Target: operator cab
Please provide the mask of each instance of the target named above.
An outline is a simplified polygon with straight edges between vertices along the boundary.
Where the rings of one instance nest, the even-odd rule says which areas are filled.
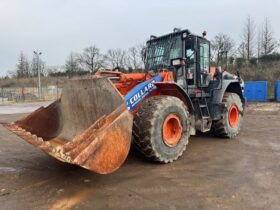
[[[187,72],[191,72],[195,74],[196,72],[196,77],[193,78],[193,84],[197,84],[197,86],[202,87],[206,87],[209,85],[211,74],[209,73],[210,71],[210,42],[203,37],[195,36],[193,35],[186,39],[186,48],[187,68]],[[188,83],[188,85],[192,85],[190,84]],[[189,79],[190,81],[190,78],[186,78]]]
[[[167,69],[174,71],[175,81],[184,89],[194,88],[199,87],[207,87],[211,79],[210,68],[210,42],[203,37],[191,34],[189,30],[180,30],[176,29],[173,33],[169,34],[159,37],[151,36],[151,39],[147,42],[147,46],[145,68],[150,70]]]

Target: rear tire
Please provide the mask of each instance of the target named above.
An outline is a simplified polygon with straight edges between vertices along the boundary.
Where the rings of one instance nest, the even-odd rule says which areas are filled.
[[[239,134],[241,127],[243,119],[243,113],[244,111],[242,102],[239,95],[235,93],[226,92],[224,95],[222,103],[225,105],[225,111],[222,115],[221,119],[216,121],[213,121],[211,131],[212,134],[218,137],[229,138],[233,138],[237,136]]]
[[[134,121],[133,130],[134,144],[137,150],[150,160],[164,163],[168,163],[178,159],[183,153],[188,143],[190,133],[189,116],[186,105],[181,100],[175,97],[167,96],[156,96],[150,98],[143,102],[143,103],[137,112]]]

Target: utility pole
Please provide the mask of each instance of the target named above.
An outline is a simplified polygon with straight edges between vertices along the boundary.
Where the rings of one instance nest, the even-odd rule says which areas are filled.
[[[39,56],[42,55],[42,52],[34,51],[33,52],[37,57],[37,65],[38,81],[38,93],[39,99],[40,101],[42,97],[40,96],[42,96],[41,85],[41,77],[40,60]]]

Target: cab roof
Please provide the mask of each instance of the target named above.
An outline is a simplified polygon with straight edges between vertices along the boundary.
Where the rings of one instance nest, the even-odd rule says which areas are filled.
[[[182,35],[183,33],[187,33],[188,36],[192,36],[207,40],[208,41],[205,37],[196,35],[197,34],[192,34],[189,29],[180,30],[176,29],[176,31],[174,28],[174,32],[170,33],[160,36],[157,37],[157,36],[152,35],[150,36],[150,40],[147,41],[147,43],[154,42],[152,41],[157,41],[163,39],[169,38],[171,37],[175,37],[179,35]]]

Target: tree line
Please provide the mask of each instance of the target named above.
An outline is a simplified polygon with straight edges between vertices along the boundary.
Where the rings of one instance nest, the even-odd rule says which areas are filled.
[[[46,75],[46,64],[37,56],[35,54],[31,60],[31,62],[28,58],[22,51],[19,56],[18,62],[16,66],[16,70],[12,71],[8,71],[8,75],[11,77],[16,78],[25,78],[38,76],[38,69],[40,69],[42,75]]]
[[[46,64],[38,55],[34,55],[31,61],[28,58],[23,52],[21,52],[16,67],[16,71],[9,71],[9,76],[15,78],[22,78],[37,77],[39,71],[42,76],[70,76],[90,74],[94,74],[97,70],[104,69],[116,69],[119,71],[127,71],[140,70],[144,68],[144,51],[145,45],[141,44],[138,44],[127,49],[127,50],[119,48],[115,49],[109,49],[104,55],[101,51],[97,46],[93,45],[86,48],[80,53],[71,52],[68,56],[63,66],[54,67],[48,66]]]
[[[258,26],[252,18],[251,16],[248,16],[246,20],[242,31],[240,35],[240,43],[236,44],[234,40],[228,35],[221,33],[217,34],[212,41],[212,60],[218,63],[219,59],[220,52],[227,52],[230,59],[229,60],[230,65],[234,63],[239,67],[244,64],[256,64],[260,61],[270,61],[279,60],[280,56],[278,51],[280,42],[275,38],[272,27],[268,18],[264,19],[263,23]]]
[[[65,71],[64,71],[66,75],[74,75],[89,74],[87,73],[93,74],[100,69],[117,69],[120,71],[131,71],[136,70],[143,69],[144,65],[144,45],[138,45],[131,47],[126,50],[120,48],[114,49],[109,49],[106,54],[102,54],[100,49],[93,45],[84,49],[82,53],[71,53],[66,60],[64,67]],[[52,75],[56,75],[55,71]]]
[[[70,76],[89,74],[93,74],[100,69],[115,69],[122,71],[130,72],[134,70],[144,69],[144,60],[145,44],[139,44],[126,49],[119,48],[115,49],[109,49],[106,53],[102,53],[98,47],[94,45],[85,48],[82,52],[78,53],[71,52],[65,61],[65,65],[58,67],[50,67],[38,56],[34,54],[34,55],[30,62],[25,54],[21,51],[15,71],[8,72],[11,77],[22,78],[34,77],[38,76],[38,68],[43,76]],[[239,43],[236,43],[229,35],[222,33],[218,33],[211,41],[211,61],[212,65],[219,65],[221,52],[226,52],[229,59],[227,59],[227,64],[234,69],[243,67],[246,68],[251,65],[259,65],[259,63],[278,61],[280,61],[279,46],[279,41],[275,38],[272,27],[268,18],[264,19],[263,23],[257,25],[251,16],[248,16],[241,31]]]

